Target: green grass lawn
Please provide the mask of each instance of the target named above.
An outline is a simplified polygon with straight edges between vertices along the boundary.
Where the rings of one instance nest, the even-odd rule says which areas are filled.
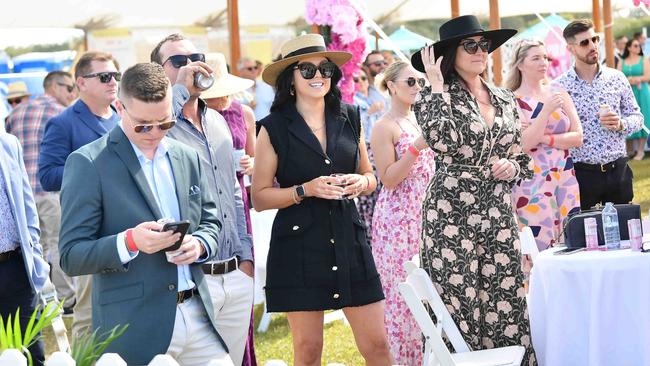
[[[267,332],[263,333],[255,333],[255,345],[258,364],[263,366],[266,361],[272,359],[281,359],[291,365],[293,361],[291,338],[286,316],[282,314],[275,314]],[[351,330],[349,326],[344,325],[342,321],[338,321],[325,326],[324,335],[323,365],[336,362],[345,364],[349,366],[363,364],[363,360],[356,348]],[[647,211],[650,207],[650,158],[642,161],[632,161],[631,165],[635,176],[634,181],[635,202],[641,204],[643,216],[647,216]],[[48,330],[45,334],[47,353],[53,352],[56,348],[52,333]],[[262,313],[262,306],[257,306],[255,310],[256,330]],[[71,330],[71,318],[66,318],[67,329]]]

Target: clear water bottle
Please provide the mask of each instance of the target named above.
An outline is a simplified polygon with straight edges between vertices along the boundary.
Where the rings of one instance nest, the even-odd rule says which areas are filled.
[[[620,248],[620,242],[619,223],[618,218],[617,211],[611,202],[607,202],[602,212],[602,217],[604,234],[605,244],[608,249],[616,249]]]

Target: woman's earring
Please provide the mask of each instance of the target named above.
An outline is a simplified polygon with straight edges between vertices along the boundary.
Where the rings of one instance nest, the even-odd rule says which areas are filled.
[[[291,96],[295,95],[295,88],[293,84],[290,87],[290,95],[293,95]]]

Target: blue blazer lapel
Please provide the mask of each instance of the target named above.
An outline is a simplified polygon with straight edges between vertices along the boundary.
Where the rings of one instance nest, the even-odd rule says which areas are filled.
[[[180,216],[181,220],[187,219],[187,212],[189,208],[189,202],[190,186],[188,180],[188,176],[185,172],[184,166],[177,148],[173,143],[169,143],[167,151],[171,165],[175,183],[176,193],[179,205]]]
[[[73,110],[78,118],[90,129],[97,133],[98,137],[105,135],[108,131],[102,126],[101,126],[96,116],[92,113],[84,102],[80,100],[78,100],[73,107]]]
[[[134,180],[138,189],[141,193],[155,217],[159,219],[163,217],[160,209],[147,181],[146,177],[137,158],[129,140],[124,133],[121,128],[117,127],[110,131],[109,140],[114,151],[126,166]]]

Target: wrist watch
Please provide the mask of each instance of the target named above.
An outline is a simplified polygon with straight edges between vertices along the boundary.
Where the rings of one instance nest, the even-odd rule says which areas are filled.
[[[298,185],[300,186],[296,186],[295,190],[298,197],[301,201],[304,197],[305,199],[305,191],[303,185]]]

